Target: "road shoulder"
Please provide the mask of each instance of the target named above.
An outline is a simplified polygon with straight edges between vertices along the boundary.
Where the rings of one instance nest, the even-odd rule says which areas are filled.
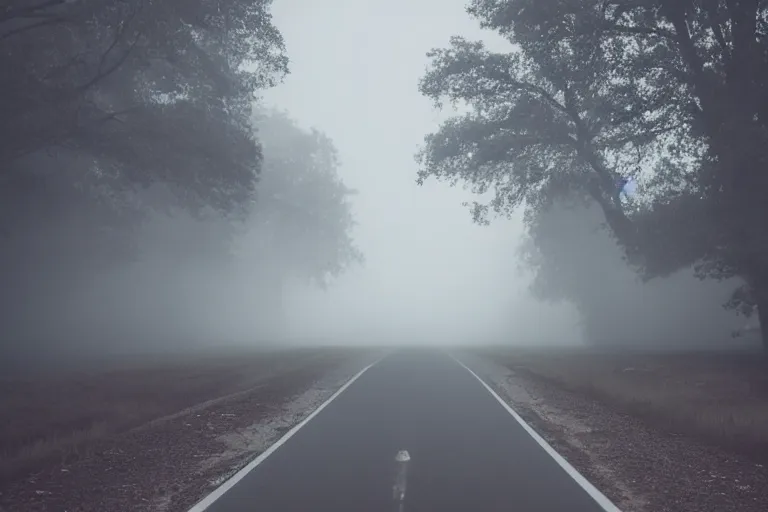
[[[693,439],[659,430],[630,415],[620,413],[584,395],[506,368],[488,359],[474,356],[463,356],[462,360],[506,401],[559,453],[625,512],[699,512],[762,511],[768,509],[768,472],[764,466],[717,447],[705,444]]]
[[[89,452],[73,462],[50,464],[24,477],[3,483],[0,494],[0,511],[24,510],[31,512],[53,510],[101,511],[110,510],[129,510],[139,512],[184,512],[263,451],[330,397],[348,379],[372,360],[372,354],[348,356],[341,354],[316,358],[273,376],[255,387],[210,401],[99,441],[89,447]]]

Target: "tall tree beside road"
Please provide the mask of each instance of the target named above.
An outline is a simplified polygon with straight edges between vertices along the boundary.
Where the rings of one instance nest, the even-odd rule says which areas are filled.
[[[121,0],[107,3],[97,0],[9,0],[0,11],[0,121],[0,215],[0,282],[3,323],[12,337],[22,332],[14,327],[40,324],[38,318],[53,310],[98,269],[135,256],[135,232],[150,212],[174,207],[198,216],[214,213],[242,218],[251,210],[262,160],[260,147],[250,127],[251,105],[258,91],[279,82],[288,69],[282,38],[272,23],[269,0]]]
[[[729,304],[751,314],[756,304],[762,325],[768,325],[768,274],[766,270],[768,209],[765,164],[768,158],[765,99],[768,11],[765,2],[729,0],[716,1],[633,0],[561,2],[553,0],[474,0],[468,10],[484,27],[496,30],[516,45],[507,53],[491,53],[481,44],[454,38],[449,48],[432,52],[432,66],[420,84],[423,93],[437,102],[447,99],[468,105],[470,113],[448,120],[437,132],[428,136],[421,154],[420,181],[430,176],[469,182],[479,191],[496,190],[492,203],[475,205],[475,215],[481,220],[490,210],[501,214],[524,203],[530,221],[557,198],[576,192],[597,204],[631,262],[647,277],[661,276],[695,263],[699,276],[721,279],[737,276],[746,283],[736,291]],[[619,197],[619,178],[637,177],[644,189],[639,199],[630,203]],[[763,342],[768,348],[768,329],[763,329]]]

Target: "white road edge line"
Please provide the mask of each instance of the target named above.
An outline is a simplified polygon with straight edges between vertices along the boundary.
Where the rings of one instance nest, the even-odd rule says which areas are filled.
[[[247,465],[227,480],[212,492],[192,507],[188,512],[203,512],[228,491],[249,473],[271,455],[275,451],[284,444],[304,426],[318,414],[368,370],[384,358],[380,358],[364,368],[351,378],[323,403],[303,420],[292,428],[284,435],[274,443]]]
[[[601,492],[595,487],[568,462],[558,453],[531,427],[524,421],[522,417],[487,384],[472,370],[452,354],[449,354],[451,358],[466,370],[482,384],[485,388],[523,428],[565,471],[605,512],[621,512],[621,510],[615,505]]]

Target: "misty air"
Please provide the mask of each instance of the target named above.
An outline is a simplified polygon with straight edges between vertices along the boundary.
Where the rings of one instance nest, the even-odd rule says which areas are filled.
[[[406,512],[756,512],[768,509],[768,111],[768,2],[761,0],[163,0],[5,0],[0,18],[0,512],[214,512],[267,511]]]

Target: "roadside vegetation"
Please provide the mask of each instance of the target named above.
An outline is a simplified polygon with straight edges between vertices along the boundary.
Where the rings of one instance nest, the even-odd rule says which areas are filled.
[[[464,184],[491,199],[474,203],[472,213],[480,224],[523,207],[530,238],[522,250],[524,265],[534,276],[533,290],[543,299],[573,303],[583,316],[586,340],[602,344],[620,343],[621,333],[601,331],[601,324],[627,316],[651,323],[655,320],[634,314],[635,301],[628,301],[607,284],[610,276],[601,276],[582,249],[589,244],[612,245],[637,276],[648,281],[682,273],[722,283],[721,289],[703,291],[730,309],[768,325],[768,175],[765,171],[768,155],[768,5],[759,1],[635,0],[580,1],[538,0],[471,0],[468,14],[511,44],[500,50],[456,35],[447,46],[433,50],[430,65],[420,84],[420,91],[438,105],[451,104],[463,107],[426,138],[419,155],[419,180],[435,179]],[[579,217],[591,210],[590,230],[604,230],[608,236],[585,239],[552,229],[551,211],[560,209]],[[669,305],[672,317],[690,296]],[[768,329],[762,328],[762,345],[768,349]],[[653,336],[639,337],[630,343],[653,342]],[[645,294],[650,303],[663,294]]]
[[[231,399],[237,394],[252,392],[276,379],[290,379],[292,374],[299,376],[308,369],[315,370],[348,360],[363,351],[350,349],[317,348],[311,349],[240,351],[227,355],[191,355],[162,359],[148,358],[134,359],[129,363],[117,359],[104,362],[106,368],[61,372],[57,375],[10,378],[0,380],[0,413],[5,419],[0,429],[0,481],[15,478],[50,465],[66,467],[80,460],[91,457],[112,438],[132,429],[144,427],[153,422],[167,420],[172,416],[211,406],[216,401]]]
[[[602,350],[489,348],[478,351],[522,377],[545,382],[580,394],[603,404],[611,409],[638,419],[664,432],[692,437],[741,453],[765,463],[768,459],[768,362],[752,353],[697,352],[659,353]]]

